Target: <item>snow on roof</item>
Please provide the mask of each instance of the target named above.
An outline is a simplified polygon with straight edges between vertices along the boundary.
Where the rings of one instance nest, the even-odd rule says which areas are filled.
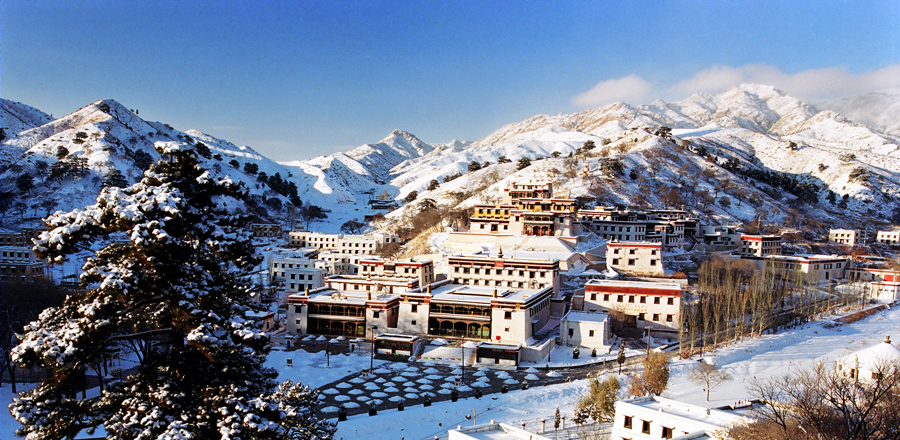
[[[715,430],[720,428],[732,426],[737,423],[749,421],[746,417],[733,414],[724,411],[706,408],[656,396],[647,396],[616,402],[616,412],[620,413],[620,406],[627,407],[637,407],[655,413],[663,413],[680,418],[698,425],[704,430]],[[624,407],[621,412],[629,412]]]
[[[604,322],[608,317],[608,315],[604,313],[595,313],[579,311],[570,311],[564,316],[563,320],[567,321],[586,322]]]
[[[886,362],[900,362],[900,348],[890,343],[889,335],[883,342],[848,355],[842,359],[842,363],[849,365],[859,362],[858,368],[861,370],[873,371]]]

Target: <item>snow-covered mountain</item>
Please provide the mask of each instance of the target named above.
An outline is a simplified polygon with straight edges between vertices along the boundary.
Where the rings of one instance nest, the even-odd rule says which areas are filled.
[[[837,112],[856,122],[860,123],[887,134],[900,137],[900,89],[887,89],[880,91],[826,101],[816,104],[822,108],[826,108]]]
[[[111,169],[119,170],[129,182],[137,179],[155,141],[198,142],[209,148],[208,167],[248,183],[260,216],[279,219],[290,217],[284,185],[294,185],[302,203],[318,205],[335,212],[329,229],[336,230],[333,223],[374,213],[366,202],[381,194],[400,202],[413,191],[442,205],[466,207],[479,201],[493,201],[511,181],[553,181],[562,195],[595,197],[599,203],[663,206],[683,205],[717,221],[741,221],[764,215],[779,217],[799,209],[812,218],[841,225],[857,218],[890,218],[900,201],[900,141],[894,136],[850,120],[832,110],[821,111],[768,85],[742,84],[717,95],[697,94],[676,103],[659,101],[639,106],[617,103],[572,114],[540,115],[502,127],[480,141],[428,145],[409,133],[396,130],[378,143],[364,145],[349,151],[311,159],[277,163],[246,146],[238,146],[195,130],[178,131],[165,124],[145,121],[113,100],[99,101],[55,121],[36,110],[3,100],[4,127],[10,127],[3,148],[0,190],[13,198],[3,206],[8,210],[17,206],[18,217],[38,216],[50,209],[75,207],[93,200]],[[86,173],[61,179],[48,177],[55,163],[77,157],[87,159]],[[15,183],[21,173],[32,174],[40,185],[25,198]],[[6,122],[7,114],[26,115],[18,126]],[[523,157],[534,162],[520,171],[516,163]],[[402,209],[390,216],[396,219],[417,210]],[[580,148],[589,140],[598,146],[589,152]],[[610,163],[620,163],[621,173],[609,172]],[[662,125],[673,129],[669,138]],[[480,170],[468,171],[474,161]]]

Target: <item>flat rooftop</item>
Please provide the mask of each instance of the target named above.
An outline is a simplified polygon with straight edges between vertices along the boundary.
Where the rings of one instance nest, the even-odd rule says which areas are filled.
[[[705,408],[656,396],[649,396],[626,400],[617,402],[616,406],[624,406],[623,410],[627,415],[629,406],[636,407],[655,413],[664,413],[678,416],[699,423],[709,425],[712,429],[731,426],[736,423],[747,421],[745,417],[719,410]]]
[[[579,311],[570,311],[564,316],[563,320],[583,322],[603,322],[608,319],[608,315],[604,313],[595,313]]]
[[[549,288],[541,289],[523,289],[515,290],[505,287],[475,286],[456,284],[447,284],[436,288],[432,288],[432,299],[436,301],[459,302],[467,302],[482,303],[488,305],[495,299],[514,302],[525,302],[530,298]],[[493,296],[495,289],[497,297]]]

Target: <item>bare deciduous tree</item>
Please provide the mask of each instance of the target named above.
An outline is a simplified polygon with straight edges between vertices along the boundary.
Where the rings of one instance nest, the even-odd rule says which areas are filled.
[[[691,369],[690,380],[699,384],[704,385],[706,393],[706,401],[710,400],[710,390],[724,382],[732,379],[732,376],[726,371],[719,369],[717,365],[709,363],[705,361],[701,361]]]

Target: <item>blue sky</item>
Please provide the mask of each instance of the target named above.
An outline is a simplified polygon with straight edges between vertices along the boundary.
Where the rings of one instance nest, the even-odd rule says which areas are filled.
[[[276,160],[304,159],[378,141],[394,129],[407,130],[429,143],[479,139],[502,126],[539,114],[568,113],[621,100],[636,105],[659,99],[678,100],[698,91],[717,92],[743,81],[770,83],[798,97],[813,100],[900,86],[900,1],[658,1],[157,1],[81,1],[3,0],[0,4],[0,89],[4,98],[26,103],[59,117],[99,99],[112,98],[139,111],[142,118],[169,123],[182,131],[192,127],[240,145],[248,145]]]

